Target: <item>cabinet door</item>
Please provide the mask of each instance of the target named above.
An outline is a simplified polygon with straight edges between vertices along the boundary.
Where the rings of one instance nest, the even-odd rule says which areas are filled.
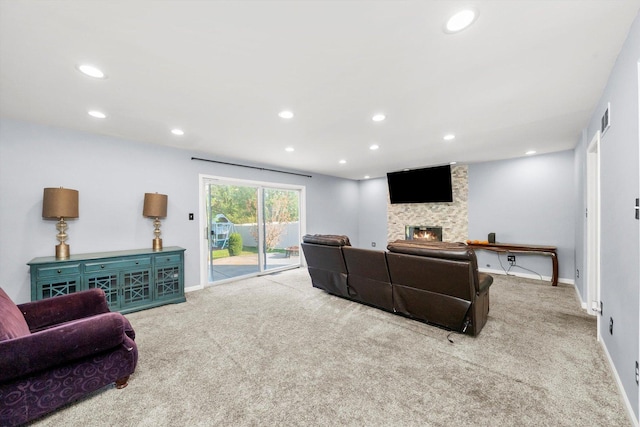
[[[38,300],[73,293],[81,290],[81,284],[80,275],[70,275],[68,276],[64,276],[54,277],[47,279],[38,280],[36,285],[37,291],[36,299]]]
[[[142,305],[151,302],[153,299],[151,285],[151,271],[150,267],[145,269],[135,269],[122,271],[120,275],[120,309]]]
[[[169,299],[183,294],[181,275],[181,264],[160,264],[156,267],[154,280],[155,286],[155,298],[158,300]]]
[[[98,273],[86,274],[85,279],[87,284],[86,288],[97,288],[102,289],[105,293],[110,310],[115,311],[120,309],[118,290],[118,280],[119,272],[116,270],[108,270]]]
[[[82,290],[81,271],[79,263],[56,263],[52,264],[43,264],[31,267],[31,276],[32,284],[35,282],[35,289],[32,285],[32,299],[37,300],[73,293]]]

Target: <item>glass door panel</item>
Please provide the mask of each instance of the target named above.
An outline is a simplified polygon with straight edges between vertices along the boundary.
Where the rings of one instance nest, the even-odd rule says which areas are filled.
[[[262,224],[264,237],[262,247],[265,270],[300,265],[300,252],[299,248],[300,236],[300,191],[265,187],[262,191],[262,213],[263,219]]]
[[[206,183],[206,203],[208,250],[208,268],[209,282],[218,282],[241,276],[256,274],[260,271],[257,218],[258,214],[257,204],[258,196],[258,187],[232,184],[211,180]]]

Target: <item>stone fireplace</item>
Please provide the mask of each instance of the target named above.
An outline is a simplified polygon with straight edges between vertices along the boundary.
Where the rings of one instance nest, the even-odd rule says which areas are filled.
[[[391,204],[388,199],[387,212],[387,240],[392,241],[402,239],[409,239],[406,235],[406,226],[413,224],[436,224],[442,228],[442,242],[464,242],[468,237],[468,211],[467,207],[468,193],[468,182],[467,177],[468,167],[464,165],[455,165],[452,169],[453,202],[443,203],[419,203]]]
[[[442,227],[432,226],[405,226],[405,239],[408,240],[438,241],[442,242]]]

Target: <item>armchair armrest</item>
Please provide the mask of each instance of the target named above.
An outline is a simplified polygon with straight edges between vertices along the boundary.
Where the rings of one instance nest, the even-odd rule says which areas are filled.
[[[99,315],[62,324],[25,336],[0,342],[0,382],[16,378],[85,357],[98,354],[118,346],[125,342],[125,329],[130,328],[129,323],[121,313],[105,313]]]
[[[83,291],[54,297],[22,304],[18,305],[31,331],[36,332],[61,323],[109,312],[105,294],[103,290],[99,289],[90,289]]]

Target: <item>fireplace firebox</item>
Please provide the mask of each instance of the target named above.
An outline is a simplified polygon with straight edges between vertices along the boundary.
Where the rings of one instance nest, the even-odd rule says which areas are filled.
[[[442,227],[432,226],[405,226],[405,240],[415,240],[438,241],[442,241]]]

